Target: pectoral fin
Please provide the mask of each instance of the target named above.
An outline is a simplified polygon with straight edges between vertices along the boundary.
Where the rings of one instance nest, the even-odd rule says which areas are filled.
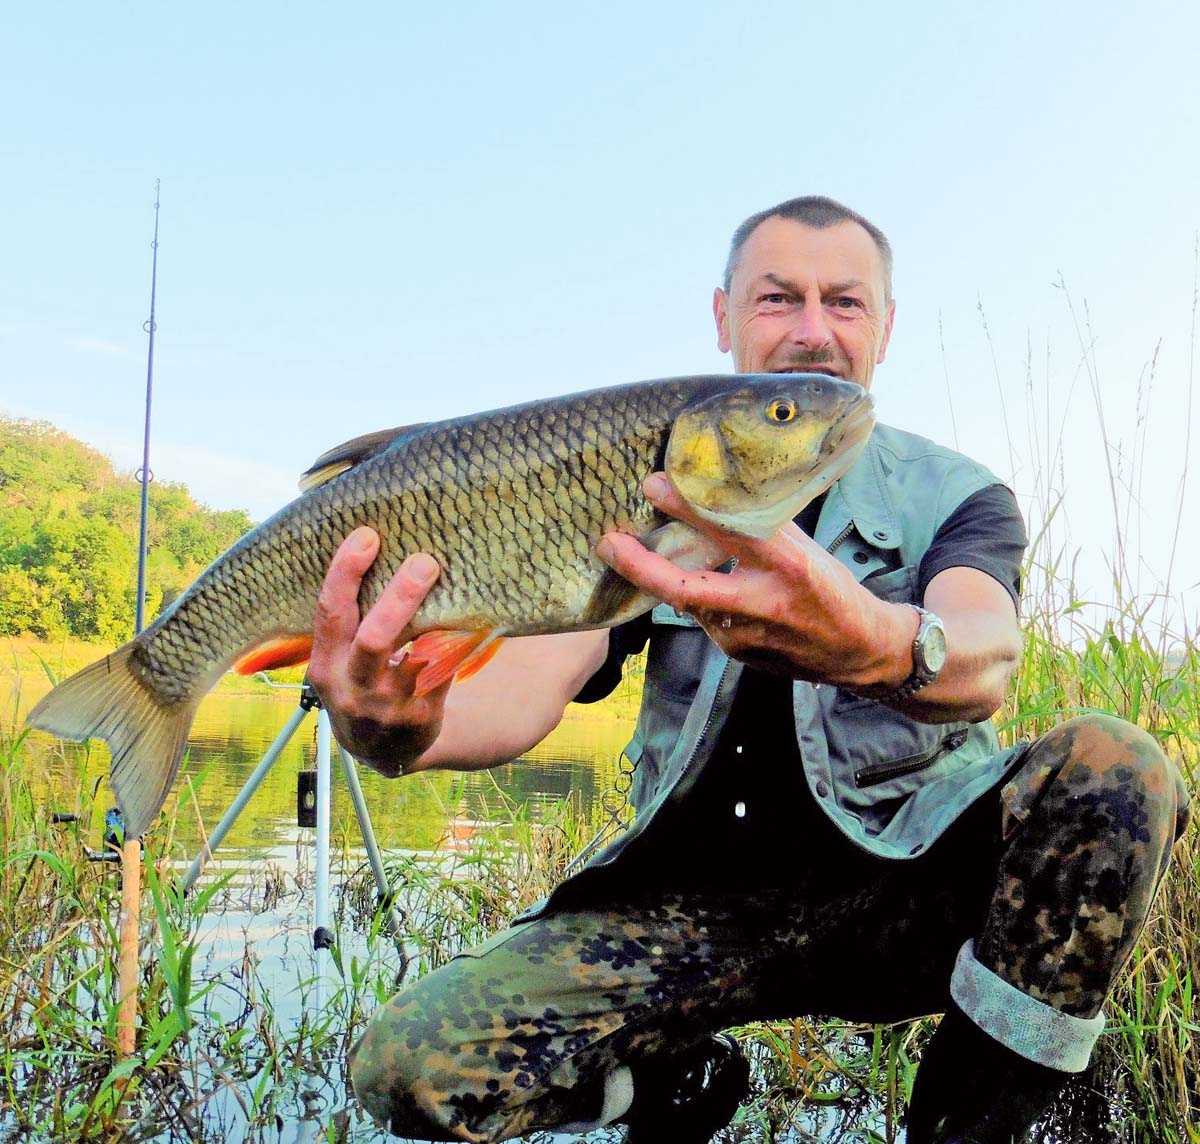
[[[253,648],[241,656],[232,666],[233,670],[240,674],[249,676],[261,671],[306,663],[310,659],[313,642],[311,635],[274,638]]]
[[[716,568],[729,555],[717,543],[681,521],[671,520],[641,538],[643,546],[674,563],[686,572]],[[658,602],[611,568],[607,568],[589,600],[582,617],[583,623],[611,626],[634,618]]]
[[[672,520],[659,527],[642,539],[643,545],[686,571],[712,570],[725,561],[730,554],[718,542],[701,533],[682,521]]]
[[[584,625],[611,626],[635,617],[653,605],[655,601],[611,568],[606,568],[592,594],[582,615]]]

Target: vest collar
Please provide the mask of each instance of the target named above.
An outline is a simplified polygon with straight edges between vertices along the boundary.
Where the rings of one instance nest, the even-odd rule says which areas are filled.
[[[870,437],[862,453],[851,468],[831,487],[819,517],[814,539],[826,549],[839,538],[851,523],[862,537],[877,549],[898,549],[902,542],[902,525],[888,489],[887,478],[890,468],[879,445],[877,428]]]

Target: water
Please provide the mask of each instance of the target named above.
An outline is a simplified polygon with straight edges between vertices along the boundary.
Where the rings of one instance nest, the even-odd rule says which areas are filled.
[[[619,756],[632,728],[632,710],[620,713],[607,709],[573,708],[558,729],[520,761],[488,771],[463,774],[438,772],[391,780],[365,768],[358,770],[380,844],[388,848],[432,852],[462,844],[498,815],[506,799],[535,819],[572,792],[586,816],[616,776]],[[189,737],[189,750],[167,809],[169,815],[176,804],[174,838],[179,846],[196,848],[218,822],[296,707],[298,692],[260,690],[247,694],[215,692],[203,701]],[[252,857],[296,843],[296,774],[316,766],[316,716],[311,713],[300,726],[225,840],[222,850],[231,857]],[[104,745],[94,741],[90,749],[66,745],[61,753],[47,752],[47,796],[57,811],[74,812],[107,773],[108,757]],[[334,762],[334,834],[354,828],[352,810],[338,763]],[[25,679],[19,703],[24,712],[47,688]],[[13,711],[11,684],[0,678],[0,710]],[[31,738],[30,748],[45,750],[53,740],[36,732]],[[105,805],[103,787],[97,799],[94,827],[99,827]]]

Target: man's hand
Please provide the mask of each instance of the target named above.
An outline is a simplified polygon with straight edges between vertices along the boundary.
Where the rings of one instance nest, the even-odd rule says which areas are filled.
[[[713,538],[738,560],[732,573],[687,572],[622,533],[606,533],[596,552],[642,590],[695,617],[725,653],[746,663],[796,678],[851,688],[898,688],[913,670],[912,646],[920,620],[914,607],[883,601],[855,581],[852,573],[793,524],[762,541],[725,531],[694,516],[663,474],[655,474],[646,481],[645,494],[656,507]],[[1008,592],[988,574],[971,567],[950,567],[935,575],[926,589],[924,604],[941,617],[947,633],[948,659],[937,681],[894,706],[912,717],[926,722],[979,721],[990,717],[1002,703],[1022,646],[1016,611]]]
[[[404,658],[396,667],[390,661],[409,638],[408,625],[441,571],[434,559],[423,552],[408,556],[367,614],[360,619],[358,595],[362,579],[379,552],[379,537],[373,530],[363,527],[350,534],[335,553],[317,603],[309,678],[330,716],[334,735],[345,749],[375,769],[391,777],[401,773],[433,744],[441,730],[449,681],[420,698],[413,696],[419,665]]]
[[[695,516],[663,474],[654,474],[645,483],[646,496],[657,508],[715,538],[738,560],[732,573],[687,572],[647,549],[631,536],[608,533],[596,550],[615,570],[653,596],[695,617],[726,654],[752,665],[800,679],[849,685],[885,682],[897,687],[911,672],[910,648],[919,622],[916,610],[888,604],[864,589],[845,567],[792,523],[764,541],[725,531]]]

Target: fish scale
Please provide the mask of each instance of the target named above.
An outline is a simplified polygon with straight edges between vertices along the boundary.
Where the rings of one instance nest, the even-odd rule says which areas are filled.
[[[417,687],[481,661],[487,644],[505,636],[607,627],[654,604],[595,557],[595,544],[610,529],[632,533],[688,567],[714,567],[720,559],[679,523],[666,525],[641,494],[644,477],[662,466],[696,513],[733,530],[766,537],[849,466],[871,430],[870,400],[858,386],[816,375],[674,378],[598,390],[444,422],[368,435],[324,455],[306,476],[307,492],[234,544],[134,640],[56,687],[28,716],[30,725],[71,738],[104,737],[112,752],[111,782],[130,834],[140,834],[161,808],[178,768],[198,701],[232,664],[245,671],[304,659],[311,644],[313,615],[324,575],[339,544],[353,529],[367,524],[380,534],[380,553],[362,581],[359,603],[366,610],[407,556],[420,550],[435,557],[442,572],[410,624],[414,659],[426,664]]]

